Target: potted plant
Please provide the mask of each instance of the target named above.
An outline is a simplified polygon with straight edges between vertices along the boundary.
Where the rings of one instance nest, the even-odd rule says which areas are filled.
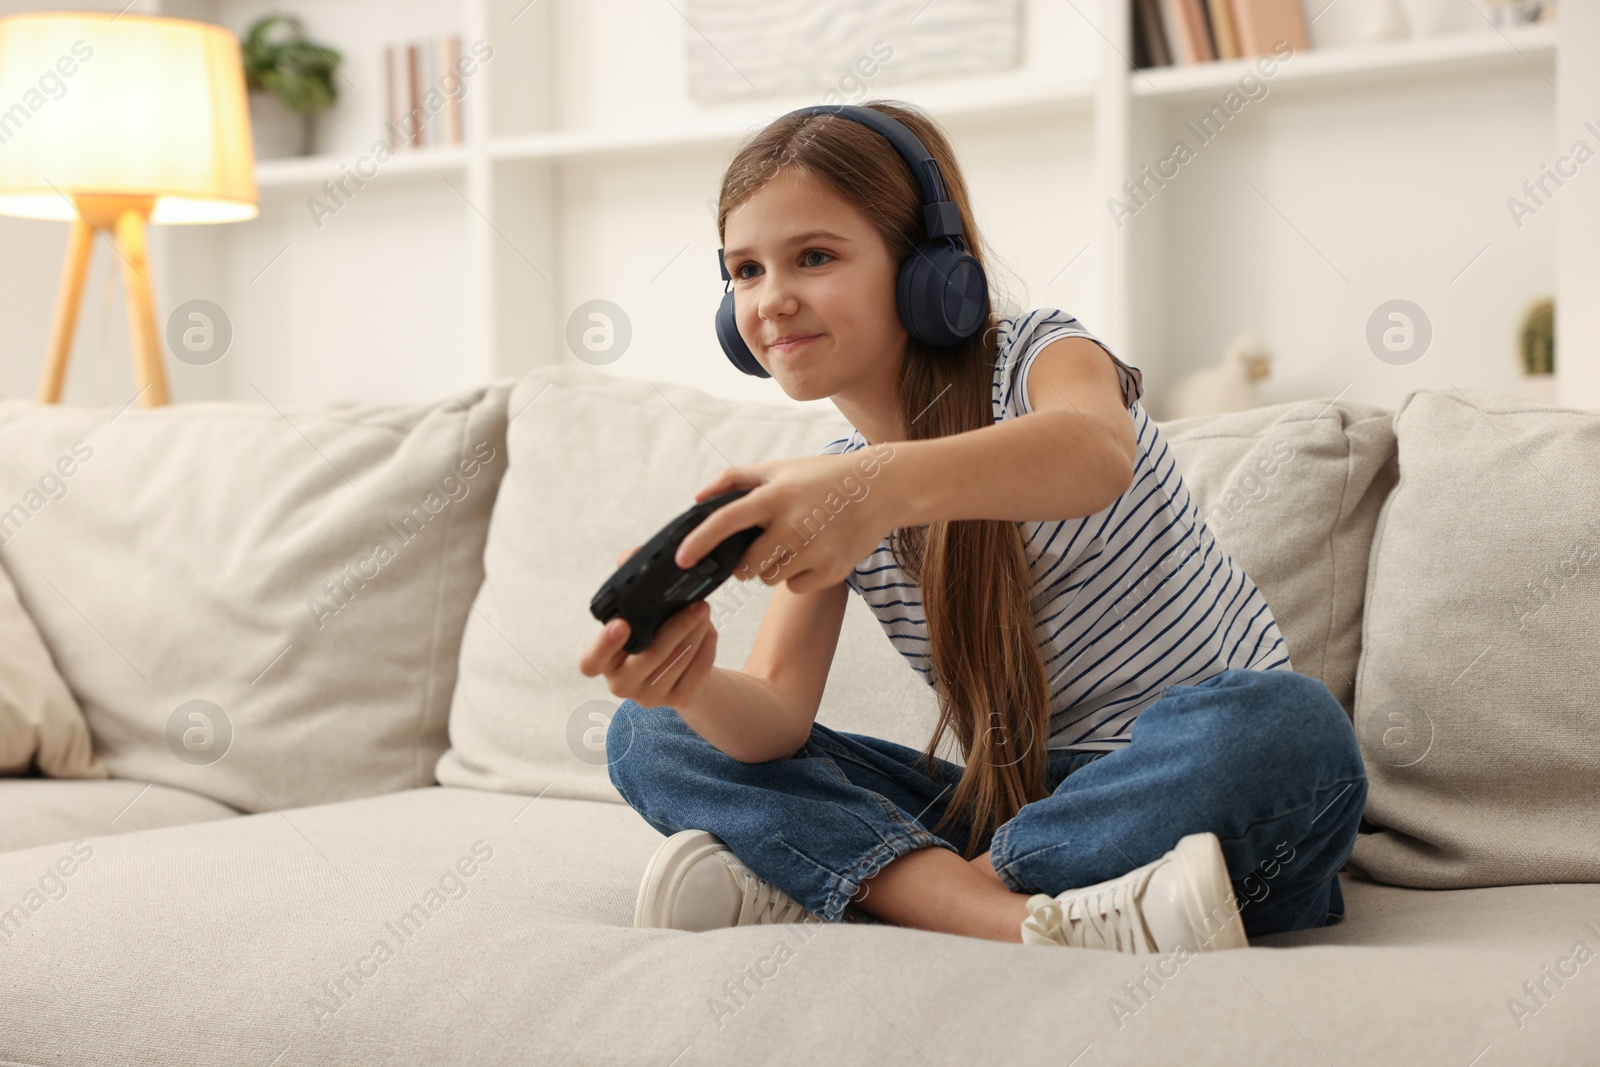
[[[1522,369],[1519,393],[1529,399],[1555,403],[1554,356],[1554,317],[1553,300],[1547,298],[1533,301],[1526,310],[1519,333],[1519,352]]]
[[[309,154],[312,149],[315,113],[332,105],[338,99],[334,75],[343,55],[338,50],[309,41],[301,29],[299,17],[276,14],[262,17],[252,25],[240,47],[249,97],[252,128],[257,159]]]

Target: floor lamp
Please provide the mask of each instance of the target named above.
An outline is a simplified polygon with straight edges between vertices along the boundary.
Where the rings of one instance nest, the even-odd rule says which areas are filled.
[[[24,14],[0,18],[0,102],[20,102],[0,116],[0,215],[68,221],[71,226],[39,397],[41,404],[60,401],[93,238],[104,231],[121,260],[140,403],[148,408],[169,402],[147,247],[147,225],[238,221],[256,217],[258,198],[243,71],[237,38],[223,27],[190,19],[69,12]]]

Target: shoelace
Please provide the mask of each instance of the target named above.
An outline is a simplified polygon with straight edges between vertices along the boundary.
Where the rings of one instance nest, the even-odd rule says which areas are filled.
[[[720,854],[743,888],[743,899],[736,925],[799,922],[816,916],[773,884],[755,873],[731,852]]]
[[[1140,869],[1117,881],[1094,892],[1067,896],[1065,903],[1058,897],[1041,906],[1034,914],[1043,933],[1067,946],[1103,948],[1136,953],[1153,953],[1157,947],[1139,915],[1137,903],[1155,869],[1151,866]]]

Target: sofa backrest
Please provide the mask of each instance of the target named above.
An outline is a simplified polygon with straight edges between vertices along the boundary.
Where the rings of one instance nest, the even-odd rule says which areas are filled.
[[[507,381],[432,403],[284,412],[268,404],[213,402],[158,408],[95,409],[0,401],[0,557],[88,721],[96,749],[113,775],[181,787],[252,813],[432,785],[436,760],[446,746],[446,722],[464,621],[480,581],[487,520],[504,466]]]
[[[620,378],[590,368],[558,366],[432,403],[282,413],[267,405],[210,403],[160,409],[85,409],[0,401],[0,560],[91,726],[96,751],[113,775],[183,788],[251,812],[442,784],[620,801],[606,773],[605,728],[617,701],[576,662],[598,629],[586,606],[622,549],[643,541],[725,467],[813,453],[849,428],[833,407],[734,403],[682,386]],[[1375,879],[1425,887],[1600,879],[1600,816],[1592,802],[1600,721],[1594,702],[1600,546],[1600,426],[1595,416],[1479,389],[1409,393],[1398,412],[1350,401],[1303,401],[1158,424],[1196,506],[1217,541],[1257,582],[1283,629],[1296,670],[1324,681],[1351,714],[1371,780],[1367,814],[1379,831],[1359,838],[1351,865]],[[850,598],[819,721],[922,749],[934,724],[934,694],[899,657],[860,598]],[[773,590],[755,581],[728,583],[713,595],[721,667],[743,666]],[[950,736],[939,754],[960,760]]]

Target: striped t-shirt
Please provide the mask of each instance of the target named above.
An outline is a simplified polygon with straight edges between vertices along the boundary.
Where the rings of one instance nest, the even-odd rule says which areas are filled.
[[[1133,483],[1121,497],[1094,515],[1058,521],[1020,521],[1031,569],[1034,619],[1050,693],[1050,751],[1111,751],[1130,742],[1134,718],[1173,685],[1192,685],[1228,669],[1293,669],[1283,637],[1263,595],[1208,530],[1161,434],[1138,402],[1143,393],[1142,373],[1106,350],[1118,372],[1138,442]],[[920,587],[895,565],[888,537],[845,580],[871,607],[894,646],[929,685],[934,685]],[[1106,347],[1073,317],[1055,309],[1039,309],[1000,322],[992,401],[995,421],[1033,412],[1024,383],[1037,354],[1052,341],[1079,335]],[[821,448],[822,454],[842,454],[868,445],[858,430]]]

